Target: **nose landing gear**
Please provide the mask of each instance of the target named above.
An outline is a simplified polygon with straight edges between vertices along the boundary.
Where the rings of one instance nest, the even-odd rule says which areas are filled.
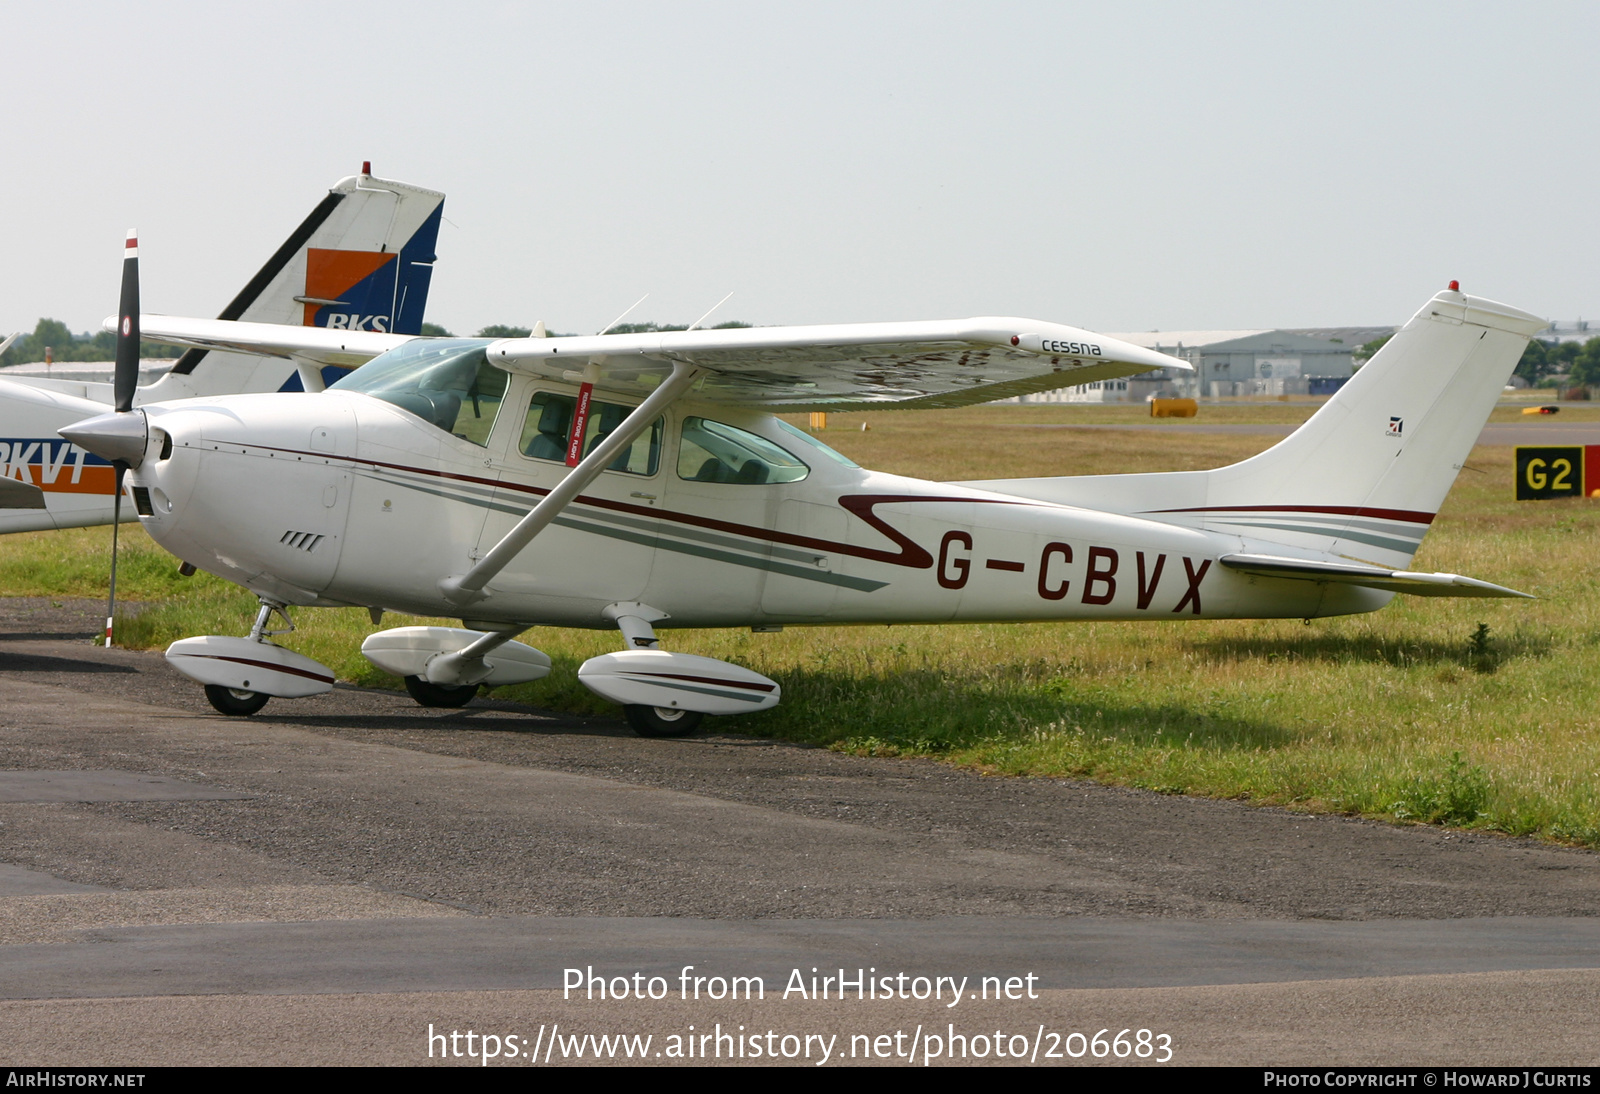
[[[271,643],[269,637],[294,631],[283,603],[260,596],[260,608],[248,637],[204,636],[175,641],[166,652],[168,662],[181,673],[203,685],[207,699],[218,712],[231,716],[247,716],[260,711],[271,697],[302,697],[330,691],[335,680],[332,671],[314,660]],[[285,627],[277,630],[267,629],[274,613],[282,619]]]

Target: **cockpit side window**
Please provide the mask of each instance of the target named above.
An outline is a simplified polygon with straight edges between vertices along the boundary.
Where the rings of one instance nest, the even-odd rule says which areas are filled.
[[[519,441],[519,450],[529,458],[565,462],[576,410],[576,397],[550,392],[538,392],[532,398]],[[657,419],[608,465],[607,469],[645,476],[653,475],[658,471],[663,427],[662,419]],[[590,411],[584,432],[582,452],[585,457],[633,411],[632,407],[595,401],[590,404]]]
[[[677,471],[680,478],[690,481],[749,485],[799,482],[809,474],[810,468],[788,451],[768,440],[733,426],[698,417],[685,418],[682,428]]]
[[[356,391],[386,401],[463,440],[484,448],[507,389],[508,374],[488,362],[484,349],[489,340],[465,339],[416,339],[380,356],[336,383],[329,390]]]

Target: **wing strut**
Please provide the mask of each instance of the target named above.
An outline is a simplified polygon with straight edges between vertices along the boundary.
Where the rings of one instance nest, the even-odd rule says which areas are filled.
[[[659,416],[663,409],[686,391],[701,374],[701,370],[690,362],[674,361],[672,374],[611,432],[493,548],[465,574],[442,579],[438,585],[446,600],[457,606],[464,606],[484,596],[483,588],[546,527],[628,446]]]

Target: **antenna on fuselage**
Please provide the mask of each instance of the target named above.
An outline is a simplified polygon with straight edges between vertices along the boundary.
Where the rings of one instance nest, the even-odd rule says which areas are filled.
[[[695,330],[708,318],[722,306],[735,292],[731,291],[720,300],[694,322],[686,328],[686,332]]]
[[[601,331],[597,332],[597,336],[605,334],[618,325],[641,304],[648,298],[649,294],[648,292],[608,324]]]

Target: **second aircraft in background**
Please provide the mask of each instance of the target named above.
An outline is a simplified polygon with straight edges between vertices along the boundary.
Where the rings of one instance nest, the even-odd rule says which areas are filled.
[[[444,198],[440,193],[373,176],[365,163],[360,174],[340,179],[219,315],[222,320],[343,330],[370,340],[371,334],[414,335],[421,333]],[[59,428],[111,407],[114,385],[0,371],[0,533],[105,524],[113,520],[114,472],[109,462],[60,437]],[[321,390],[371,354],[314,367],[280,355],[188,350],[162,378],[134,392],[134,404],[249,392]],[[393,346],[407,339],[390,337],[376,341]]]

